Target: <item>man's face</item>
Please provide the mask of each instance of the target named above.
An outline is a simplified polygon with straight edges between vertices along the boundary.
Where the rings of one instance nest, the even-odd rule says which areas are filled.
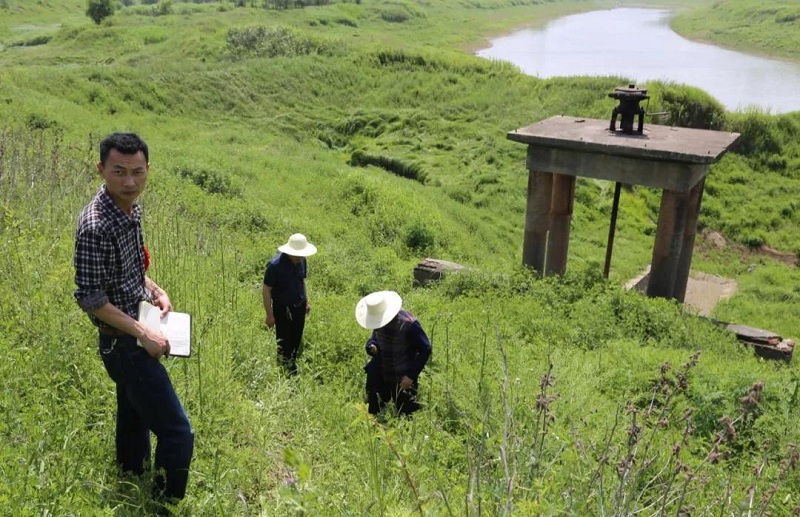
[[[107,156],[106,163],[98,163],[97,167],[106,184],[107,190],[112,199],[123,209],[129,209],[144,189],[147,179],[149,166],[142,151],[132,154],[124,154],[113,148]]]

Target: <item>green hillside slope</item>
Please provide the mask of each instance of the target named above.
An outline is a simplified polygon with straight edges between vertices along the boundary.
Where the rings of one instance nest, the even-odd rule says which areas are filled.
[[[23,515],[141,515],[149,508],[147,480],[120,479],[113,467],[113,388],[96,356],[94,332],[72,299],[72,238],[77,214],[100,183],[94,171],[97,140],[112,130],[137,130],[151,144],[152,180],[143,198],[145,235],[153,256],[153,277],[195,321],[196,356],[166,363],[198,435],[188,497],[175,511],[183,515],[405,515],[698,513],[747,507],[781,513],[797,506],[794,464],[798,381],[794,366],[765,363],[720,330],[672,303],[621,291],[620,284],[649,264],[660,193],[636,187],[623,193],[611,280],[600,278],[613,190],[606,182],[582,180],[578,184],[567,277],[539,281],[519,267],[527,180],[524,147],[505,139],[506,132],[555,114],[606,118],[615,103],[605,95],[626,78],[535,79],[507,65],[476,59],[464,51],[489,35],[570,12],[612,5],[600,2],[362,0],[280,11],[230,2],[131,2],[97,26],[85,16],[85,2],[0,0],[0,327],[0,437],[0,505]],[[744,139],[709,175],[701,225],[729,239],[723,250],[699,241],[695,267],[738,279],[741,293],[718,308],[716,317],[797,336],[798,270],[762,253],[767,245],[793,258],[800,248],[796,199],[800,190],[799,115],[729,114],[704,93],[678,85],[652,83],[651,111],[668,111],[672,121],[741,131]],[[379,425],[366,414],[363,399],[364,332],[353,320],[353,306],[366,292],[397,289],[433,339],[434,358],[421,379],[426,411]],[[275,337],[264,329],[259,286],[266,261],[292,232],[303,232],[321,251],[309,261],[312,310],[299,377],[286,379],[275,366]],[[463,263],[472,269],[428,289],[412,288],[412,267],[426,255]]]
[[[733,48],[796,59],[800,58],[800,5],[792,0],[773,0],[766,2],[755,0],[722,0],[709,5],[701,9],[686,11],[675,18],[672,24],[675,29],[693,38],[705,40]]]

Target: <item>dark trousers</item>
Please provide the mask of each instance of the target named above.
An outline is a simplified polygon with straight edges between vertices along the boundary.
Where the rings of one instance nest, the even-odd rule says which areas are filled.
[[[417,402],[418,386],[416,378],[409,389],[402,390],[398,382],[384,377],[378,360],[372,358],[364,367],[366,374],[366,386],[368,409],[369,414],[376,414],[382,410],[389,401],[393,402],[398,413],[408,415],[419,409],[421,405]]]
[[[304,329],[306,314],[306,306],[305,302],[294,306],[280,305],[273,302],[273,312],[275,319],[275,324],[278,353],[278,359],[282,366],[291,374],[297,374],[296,362],[301,352],[302,344],[302,338]]]
[[[158,495],[170,499],[182,499],[185,495],[194,442],[193,430],[163,365],[136,344],[136,338],[127,335],[111,336],[100,334],[99,343],[100,355],[108,374],[116,385],[117,410],[116,433],[116,459],[123,471],[140,475],[150,468],[150,430],[156,435],[157,441],[155,453],[155,488]]]

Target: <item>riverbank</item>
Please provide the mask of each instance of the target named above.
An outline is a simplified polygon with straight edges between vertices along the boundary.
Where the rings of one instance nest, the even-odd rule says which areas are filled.
[[[574,2],[570,1],[539,4],[533,9],[529,6],[516,8],[517,12],[512,8],[510,13],[501,19],[499,26],[494,28],[493,24],[484,25],[486,19],[482,17],[480,25],[487,31],[477,37],[457,46],[462,49],[473,54],[479,50],[487,48],[490,40],[506,36],[518,31],[526,29],[537,29],[556,19],[573,14],[623,7],[668,9],[674,12],[681,12],[698,8],[706,3],[710,3],[714,0],[693,0],[659,1],[645,2],[634,0],[592,0],[588,2]]]
[[[800,5],[777,0],[768,1],[756,0],[723,0],[716,3],[679,13],[673,20],[672,25],[675,30],[689,38],[699,41],[703,41],[754,54],[800,62],[800,27],[797,22],[800,18]]]
[[[800,91],[800,65],[755,56],[689,40],[677,34],[667,23],[672,19],[672,10],[625,7],[567,15],[538,30],[525,30],[491,41],[491,47],[476,52],[479,57],[510,62],[526,73],[539,78],[589,76],[619,76],[621,81],[644,85],[657,81],[668,81],[700,88],[722,103],[729,112],[743,111],[753,108],[774,113],[785,113],[800,110],[800,98],[793,92]],[[597,41],[604,41],[602,46],[595,45]]]

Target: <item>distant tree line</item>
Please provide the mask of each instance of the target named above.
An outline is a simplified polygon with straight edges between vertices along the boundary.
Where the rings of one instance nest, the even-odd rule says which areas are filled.
[[[266,9],[282,9],[303,8],[309,6],[321,6],[333,3],[337,3],[335,0],[234,0],[234,5],[238,7],[262,7]],[[362,0],[339,0],[338,3],[350,3],[360,4]]]

